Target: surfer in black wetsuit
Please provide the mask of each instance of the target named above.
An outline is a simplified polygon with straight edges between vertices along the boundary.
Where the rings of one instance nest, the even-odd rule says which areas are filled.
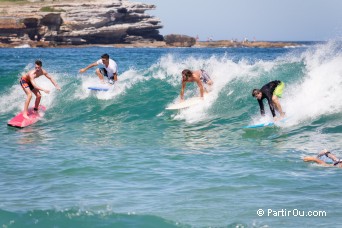
[[[264,105],[262,100],[266,98],[269,104],[270,109],[272,113],[274,119],[277,120],[275,112],[275,110],[277,110],[282,118],[285,114],[282,110],[280,103],[278,98],[281,98],[285,84],[278,80],[277,80],[269,82],[260,89],[254,89],[252,92],[252,96],[256,98],[258,101],[260,107],[261,115],[265,115]]]
[[[304,161],[307,162],[314,162],[318,164],[320,164],[326,166],[333,166],[337,167],[342,168],[342,160],[337,158],[337,157],[330,152],[326,149],[324,149],[319,153],[317,157],[313,157],[309,156],[303,158]],[[324,156],[330,159],[333,163],[326,163],[323,159],[322,161],[321,157]]]

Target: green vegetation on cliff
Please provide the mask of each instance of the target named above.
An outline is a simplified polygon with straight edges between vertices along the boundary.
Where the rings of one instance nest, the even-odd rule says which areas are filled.
[[[40,11],[43,12],[65,12],[65,10],[61,9],[57,9],[49,6],[45,6],[41,8]]]
[[[0,0],[0,4],[2,2],[11,2],[15,3],[20,2],[29,2],[26,0]]]

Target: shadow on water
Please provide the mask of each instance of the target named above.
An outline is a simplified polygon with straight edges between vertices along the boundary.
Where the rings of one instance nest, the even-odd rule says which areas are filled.
[[[282,133],[285,133],[278,127],[263,127],[265,128],[249,129],[243,129],[244,133],[242,133],[242,138],[253,141],[261,139],[274,139],[286,136]]]

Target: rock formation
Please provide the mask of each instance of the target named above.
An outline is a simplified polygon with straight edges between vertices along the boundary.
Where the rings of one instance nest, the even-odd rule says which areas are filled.
[[[168,45],[176,47],[190,47],[196,44],[196,39],[192,37],[184,35],[172,34],[169,35],[166,35],[164,38],[165,43]]]
[[[260,47],[264,48],[269,47],[273,47],[298,46],[298,44],[283,42],[240,42],[224,40],[218,41],[198,42],[195,38],[184,35],[178,35],[172,34],[164,37],[159,34],[159,29],[163,27],[159,19],[145,13],[145,11],[155,9],[157,6],[125,0],[94,0],[90,1],[78,0],[23,0],[19,1],[13,0],[0,0],[0,47],[55,47],[68,45],[112,45],[118,47],[203,47]]]
[[[153,10],[156,6],[141,3],[131,2],[127,0],[101,0],[93,1],[51,0],[47,2],[40,1],[21,3],[0,3],[0,42],[4,45],[8,44],[17,45],[28,44],[35,46],[47,46],[94,44],[127,44],[147,42],[162,41],[164,37],[159,34],[159,30],[162,26],[160,20],[145,13],[146,10]]]

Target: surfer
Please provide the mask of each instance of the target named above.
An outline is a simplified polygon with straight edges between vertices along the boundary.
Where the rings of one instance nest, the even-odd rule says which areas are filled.
[[[199,70],[193,71],[186,69],[182,71],[182,85],[180,95],[181,100],[184,100],[184,92],[186,85],[187,82],[196,82],[200,90],[200,97],[203,98],[205,91],[206,93],[208,92],[205,87],[204,89],[203,83],[210,86],[214,83],[213,82],[208,74],[205,70]]]
[[[324,149],[316,156],[318,157],[314,157],[308,156],[303,158],[304,161],[307,162],[314,162],[321,165],[328,166],[333,166],[337,167],[342,168],[342,160],[337,158],[337,157],[330,152],[326,149]],[[323,159],[322,161],[321,157],[324,156],[330,159],[333,163],[326,163]]]
[[[279,113],[281,118],[283,118],[285,114],[283,111],[278,98],[281,98],[283,91],[284,86],[285,86],[284,82],[279,81],[279,80],[269,82],[260,89],[254,89],[252,92],[252,96],[256,98],[258,101],[260,108],[261,115],[265,115],[264,105],[262,100],[266,98],[273,116],[274,120],[277,120],[276,113],[275,115],[275,111],[276,109]]]
[[[79,70],[79,73],[83,73],[92,67],[100,65],[100,67],[96,69],[96,73],[102,83],[104,83],[104,77],[108,78],[108,83],[110,84],[114,84],[115,81],[117,81],[117,66],[116,62],[112,59],[110,59],[108,54],[103,54],[99,60],[91,64],[86,67]]]
[[[30,101],[32,97],[32,92],[35,94],[36,98],[35,102],[34,111],[38,111],[39,103],[40,105],[41,95],[40,91],[43,91],[48,94],[50,91],[39,86],[35,83],[35,78],[37,78],[43,75],[49,79],[55,87],[59,90],[61,90],[61,89],[52,76],[49,75],[47,71],[42,68],[42,61],[36,59],[35,64],[35,69],[32,70],[22,76],[20,80],[20,84],[27,96],[24,107],[23,116],[26,119],[28,119],[28,107],[30,103]]]

